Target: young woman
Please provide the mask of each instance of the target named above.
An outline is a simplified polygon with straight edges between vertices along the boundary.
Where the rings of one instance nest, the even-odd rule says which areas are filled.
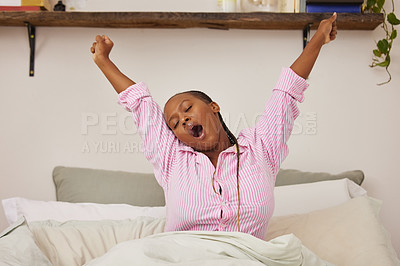
[[[277,172],[288,151],[286,143],[292,130],[293,123],[299,113],[296,103],[303,101],[303,92],[308,86],[305,80],[309,75],[323,45],[336,39],[336,12],[331,18],[322,21],[313,37],[296,61],[290,67],[283,70],[263,113],[255,127],[242,130],[237,139],[229,130],[221,118],[219,105],[202,92],[196,91],[183,92],[171,97],[165,105],[164,112],[154,101],[144,83],[136,83],[120,72],[109,57],[113,42],[106,36],[97,36],[91,48],[94,61],[110,82],[118,94],[120,103],[131,112],[135,123],[143,140],[145,157],[153,164],[155,176],[165,193],[167,212],[165,231],[199,230],[210,231],[241,231],[263,239],[274,208],[273,191]]]

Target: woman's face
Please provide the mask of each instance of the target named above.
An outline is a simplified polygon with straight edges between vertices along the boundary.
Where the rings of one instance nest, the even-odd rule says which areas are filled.
[[[226,135],[219,120],[218,113],[221,110],[216,102],[207,103],[189,93],[184,93],[173,96],[167,103],[164,108],[164,117],[167,124],[180,141],[198,151],[204,152],[218,149],[221,138],[221,133]]]

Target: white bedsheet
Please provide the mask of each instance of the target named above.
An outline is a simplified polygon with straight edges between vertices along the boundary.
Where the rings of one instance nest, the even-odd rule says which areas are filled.
[[[158,234],[135,240],[127,241],[119,244],[113,248],[103,256],[88,263],[87,266],[94,266],[113,265],[117,266],[130,265],[160,265],[173,263],[175,265],[189,265],[193,266],[216,265],[220,266],[229,265],[258,265],[281,266],[297,266],[304,265],[311,266],[334,265],[322,260],[301,244],[300,240],[292,234],[281,236],[267,242],[247,234],[236,232],[211,232],[187,231],[185,232],[171,232]]]

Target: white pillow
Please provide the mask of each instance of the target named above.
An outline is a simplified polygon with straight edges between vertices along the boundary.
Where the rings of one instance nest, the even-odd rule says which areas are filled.
[[[114,220],[133,219],[140,216],[147,216],[157,218],[162,218],[166,216],[166,211],[165,207],[141,207],[124,204],[107,204],[85,203],[75,203],[52,201],[43,201],[31,200],[19,197],[10,198],[2,200],[5,215],[9,224],[13,224],[19,217],[24,216],[28,222],[36,221],[51,220],[62,222],[73,220],[87,221],[100,220]]]
[[[310,183],[291,185],[275,187],[274,191],[275,203],[275,208],[273,216],[283,216],[293,214],[302,214],[317,210],[325,209],[331,207],[339,205],[346,202],[351,198],[365,195],[366,191],[352,181],[346,178],[346,179],[333,180]]]
[[[10,225],[14,223],[19,217],[24,216],[28,222],[36,221],[51,220],[62,222],[73,220],[114,220],[133,219],[139,216],[147,216],[157,218],[164,218],[166,215],[166,207],[141,207],[124,204],[73,203],[53,201],[41,201],[25,199],[25,198],[16,197],[14,198],[4,199],[2,202],[6,217]],[[274,189],[275,199],[275,207],[274,216],[283,216],[291,214],[300,214],[327,208],[341,204],[349,200],[350,198],[366,194],[365,190],[353,182],[347,179],[341,179],[339,180],[325,181],[295,185],[279,186]]]

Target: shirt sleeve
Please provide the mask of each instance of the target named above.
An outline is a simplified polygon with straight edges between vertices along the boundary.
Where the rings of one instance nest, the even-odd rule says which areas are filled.
[[[281,73],[280,77],[273,90],[273,92],[270,98],[266,103],[264,113],[262,114],[255,127],[255,133],[264,155],[275,177],[279,169],[281,164],[288,154],[287,142],[292,131],[294,122],[299,115],[299,111],[297,106],[297,102],[304,102],[304,97],[303,93],[308,86],[306,80],[299,76],[290,68],[284,68]]]
[[[168,127],[165,122],[162,110],[159,106],[153,99],[150,94],[146,85],[142,82],[141,82],[131,86],[119,94],[118,97],[119,103],[127,110],[132,113],[133,120],[143,141],[143,152],[148,161],[152,163],[155,176],[159,184],[163,187],[166,185],[168,176],[173,162],[173,158],[175,158],[176,148],[178,141],[174,134]]]

